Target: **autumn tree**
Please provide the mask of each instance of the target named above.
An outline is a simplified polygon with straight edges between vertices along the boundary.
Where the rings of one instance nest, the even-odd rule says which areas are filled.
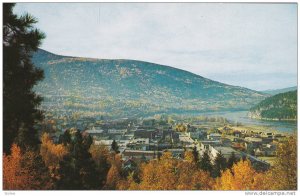
[[[132,183],[132,187],[136,187],[140,190],[207,190],[211,189],[213,184],[213,180],[210,176],[209,173],[198,169],[193,161],[193,157],[191,152],[186,153],[186,160],[180,160],[173,158],[170,152],[165,152],[162,156],[160,160],[152,160],[148,163],[144,163],[141,167],[141,173],[140,182],[137,187],[137,182]]]
[[[42,32],[35,28],[34,25],[37,21],[33,16],[26,14],[22,16],[18,16],[13,13],[13,8],[16,4],[4,3],[3,6],[3,134],[4,140],[3,149],[5,153],[9,153],[10,148],[13,142],[15,142],[23,149],[28,148],[36,148],[39,142],[36,128],[34,126],[37,121],[42,119],[42,115],[41,111],[37,109],[43,99],[32,90],[35,84],[43,78],[43,71],[35,66],[31,61],[32,54],[37,50],[45,36]]]
[[[260,189],[259,188],[255,186],[259,184],[255,182],[257,178],[255,178],[257,174],[255,170],[251,167],[251,164],[249,160],[245,160],[245,161],[242,160],[237,163],[233,165],[232,170],[228,169],[222,173],[221,177],[217,179],[216,188],[218,190],[253,190]]]
[[[114,163],[110,168],[107,175],[107,181],[106,179],[105,189],[111,190],[115,190],[119,181],[121,180],[121,177],[120,172],[118,168]]]
[[[187,128],[184,124],[180,123],[182,124],[178,124],[175,126],[175,130],[179,132],[186,132],[187,130]]]
[[[57,170],[59,165],[59,162],[63,160],[63,158],[68,152],[67,147],[62,144],[54,144],[48,133],[44,133],[41,138],[40,154],[42,157],[45,164],[48,168],[52,177],[54,178],[58,178]]]
[[[30,171],[24,170],[21,166],[21,158],[22,160],[21,153],[21,149],[15,144],[13,144],[11,148],[11,155],[5,155],[4,153],[3,160],[3,189],[6,190],[19,190],[26,189],[28,180],[29,172]]]
[[[139,185],[136,181],[135,179],[134,172],[130,173],[125,179],[120,179],[117,184],[117,189],[120,190],[138,190],[140,189]]]
[[[284,141],[278,145],[277,150],[277,154],[275,162],[273,167],[270,169],[269,174],[271,177],[273,183],[269,186],[274,190],[297,190],[297,141],[296,137],[298,136],[294,135],[289,137],[286,141]],[[280,176],[280,178],[277,177]]]
[[[22,167],[26,169],[25,170],[29,171],[31,178],[29,185],[30,184],[28,189],[35,190],[44,190],[53,189],[54,187],[54,182],[53,182],[48,169],[45,165],[45,164],[41,156],[38,151],[26,151],[24,155],[23,156],[22,163]]]
[[[11,150],[11,155],[4,155],[3,160],[3,186],[5,190],[41,190],[52,189],[53,185],[49,175],[48,171],[39,155],[33,151],[28,151],[22,155],[20,147],[13,143]]]

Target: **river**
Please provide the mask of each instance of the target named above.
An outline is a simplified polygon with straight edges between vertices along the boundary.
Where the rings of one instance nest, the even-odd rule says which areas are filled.
[[[254,125],[263,126],[270,130],[277,130],[281,132],[288,132],[292,133],[295,130],[297,130],[297,122],[295,121],[278,121],[264,120],[252,119],[248,117],[247,116],[248,111],[233,111],[231,112],[219,112],[203,113],[203,115],[208,116],[220,116],[225,118],[234,123],[238,122],[244,125]]]

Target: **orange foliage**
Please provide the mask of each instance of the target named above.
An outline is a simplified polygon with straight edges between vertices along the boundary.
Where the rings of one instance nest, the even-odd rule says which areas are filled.
[[[14,143],[11,148],[11,155],[4,155],[3,160],[3,172],[4,190],[32,190],[47,189],[51,189],[52,184],[49,178],[47,170],[43,170],[42,165],[39,165],[39,160],[37,154],[31,151],[27,151],[23,156],[21,153],[21,149]]]
[[[189,161],[185,161],[172,158],[172,155],[169,151],[163,154],[160,160],[152,160],[148,163],[143,164],[141,167],[141,183],[135,188],[142,190],[194,190],[199,189],[204,190],[208,190],[212,188],[213,182],[212,178],[207,173],[197,169],[190,156],[187,156]]]
[[[118,190],[139,190],[139,186],[138,185],[134,180],[134,173],[132,173],[126,178],[128,179],[123,179],[118,182],[117,187]]]
[[[42,157],[45,164],[49,169],[52,176],[54,176],[54,174],[58,167],[59,163],[68,152],[66,148],[63,144],[54,144],[52,140],[49,135],[50,134],[44,133],[41,138],[41,142],[42,142],[40,149],[40,154]]]
[[[92,144],[90,147],[89,151],[91,154],[93,159],[97,165],[101,165],[101,160],[108,160],[110,155],[110,153],[107,147],[103,145],[96,145]]]
[[[109,170],[107,176],[106,184],[105,185],[105,189],[113,190],[116,189],[117,185],[117,183],[121,180],[121,176],[120,175],[119,170],[115,164],[113,164]]]
[[[251,164],[249,160],[245,160],[245,161],[241,160],[236,165],[235,163],[232,169],[233,170],[228,169],[222,173],[221,177],[217,179],[216,186],[215,184],[215,189],[220,190],[260,190],[264,189],[264,187],[262,183],[260,183],[262,179],[265,176],[261,173],[257,173],[251,166]]]
[[[29,171],[23,170],[21,166],[21,158],[22,160],[21,152],[20,148],[15,144],[13,144],[11,148],[11,155],[8,155],[8,156],[4,154],[3,161],[3,188],[6,190],[19,190],[26,189],[26,183],[29,175]]]

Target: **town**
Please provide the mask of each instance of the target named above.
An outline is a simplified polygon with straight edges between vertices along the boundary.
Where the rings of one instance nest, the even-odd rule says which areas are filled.
[[[97,119],[92,117],[88,118],[79,118],[75,121],[70,119],[67,123],[66,118],[52,118],[52,120],[45,120],[40,129],[46,131],[51,134],[53,141],[58,142],[60,135],[67,129],[79,129],[83,135],[90,135],[93,139],[94,146],[106,146],[110,151],[113,145],[117,146],[117,150],[120,154],[124,162],[129,160],[135,162],[146,161],[159,158],[165,152],[171,152],[173,157],[179,159],[184,159],[185,151],[197,151],[200,158],[206,152],[209,156],[212,163],[220,152],[227,160],[234,155],[237,159],[246,158],[250,160],[255,168],[259,170],[266,170],[271,166],[276,155],[276,147],[287,135],[281,133],[247,129],[239,124],[234,124],[221,117],[211,117],[177,118],[172,119],[171,117],[159,115],[149,118],[139,118],[133,119],[125,118],[113,120],[105,120],[101,117]]]

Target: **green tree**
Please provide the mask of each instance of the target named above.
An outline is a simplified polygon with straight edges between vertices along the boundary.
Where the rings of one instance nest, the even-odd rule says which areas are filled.
[[[119,153],[118,148],[119,150],[119,147],[116,141],[114,139],[111,145],[111,148],[114,152]]]
[[[228,160],[227,166],[230,170],[231,169],[233,165],[239,161],[240,160],[236,157],[234,152],[232,152],[231,155]]]
[[[34,85],[43,78],[43,71],[40,69],[35,67],[31,60],[32,54],[37,50],[45,36],[42,32],[35,28],[34,25],[37,21],[33,16],[26,14],[22,16],[18,16],[13,13],[13,8],[16,4],[4,3],[3,6],[3,132],[4,142],[3,146],[4,152],[8,153],[11,146],[14,141],[23,149],[28,147],[33,148],[37,148],[38,140],[37,131],[34,127],[35,122],[42,119],[42,112],[37,109],[43,99],[40,96],[36,95],[33,89]]]
[[[66,145],[70,143],[71,143],[71,136],[69,128],[68,130],[66,130],[63,134],[59,136],[59,143],[62,144]]]
[[[111,166],[111,164],[109,160],[110,156],[110,153],[106,146],[102,145],[94,145],[94,144],[90,146],[89,152],[91,153],[92,157],[96,164],[96,168],[98,172],[99,175],[100,189],[101,187],[102,189],[106,182],[106,178],[109,170]]]
[[[197,150],[196,145],[193,149],[193,151],[192,151],[194,163],[197,164],[199,163],[199,154]]]
[[[99,189],[100,183],[99,179],[99,175],[96,169],[96,165],[89,151],[90,145],[91,145],[89,137],[82,137],[81,133],[77,130],[75,132],[70,144],[68,145],[70,153],[66,156],[64,158],[60,163],[58,172],[60,177],[56,183],[57,189],[64,190],[88,190]]]
[[[209,156],[207,149],[203,154],[201,158],[199,163],[200,169],[205,171],[210,172],[212,171],[212,167],[211,160]]]
[[[223,170],[224,172],[227,167],[227,163],[226,159],[220,151],[217,155],[217,156],[214,160],[212,175],[214,177],[220,177],[221,175],[221,173]]]

